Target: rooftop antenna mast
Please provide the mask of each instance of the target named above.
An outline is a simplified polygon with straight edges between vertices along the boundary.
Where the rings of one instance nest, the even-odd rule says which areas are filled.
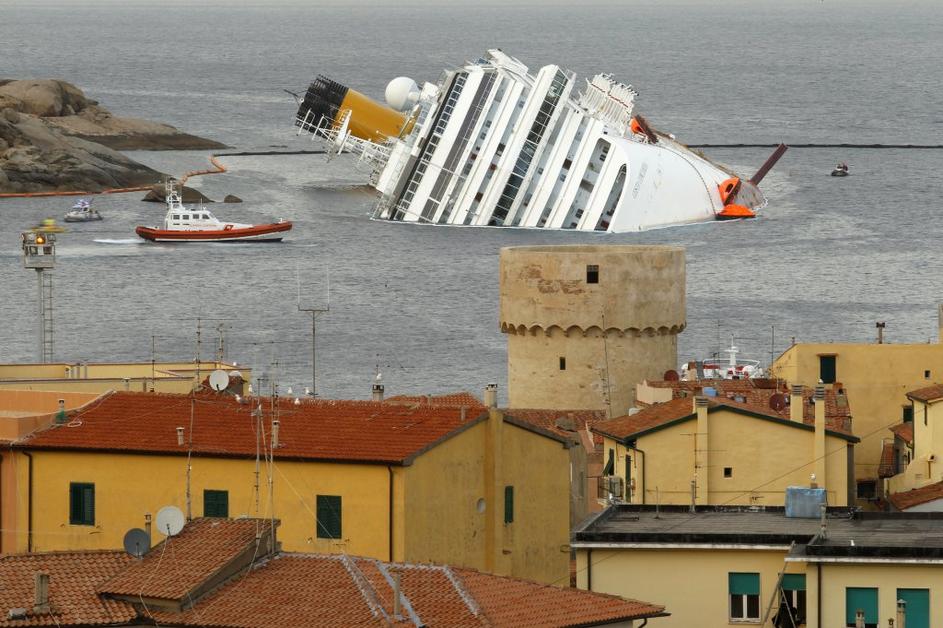
[[[39,355],[41,364],[52,362],[53,356],[53,326],[52,275],[47,271],[52,271],[55,267],[55,249],[56,237],[55,233],[40,230],[22,232],[22,247],[24,258],[24,267],[36,270],[38,279],[39,309]]]
[[[312,304],[302,304],[301,292],[300,275],[296,266],[297,303],[298,311],[307,312],[311,314],[312,359],[312,384],[311,395],[317,398],[316,371],[316,319],[319,314],[329,311],[330,303],[330,276],[328,270],[327,279],[327,304],[323,306]]]

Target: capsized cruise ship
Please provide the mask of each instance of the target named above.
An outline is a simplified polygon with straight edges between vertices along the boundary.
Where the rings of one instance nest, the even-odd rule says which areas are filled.
[[[524,64],[499,50],[489,50],[484,57],[453,70],[445,70],[436,83],[426,82],[421,88],[411,79],[399,76],[386,86],[386,106],[321,75],[310,85],[296,116],[295,126],[328,144],[329,154],[351,152],[372,169],[371,183],[380,194],[374,218],[429,224],[564,229],[604,232],[628,232],[719,219],[751,218],[767,201],[757,185],[787,149],[782,144],[751,178],[745,179],[678,142],[672,135],[655,130],[642,116],[633,113],[637,90],[602,73],[585,82],[582,91],[574,74],[556,65],[546,65],[532,75]]]

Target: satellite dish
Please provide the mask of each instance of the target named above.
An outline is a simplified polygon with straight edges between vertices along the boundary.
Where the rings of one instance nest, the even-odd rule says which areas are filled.
[[[664,373],[663,378],[665,381],[669,381],[673,382],[675,381],[679,381],[680,377],[677,371],[673,370],[674,369],[669,369]]]
[[[212,372],[209,377],[209,384],[212,389],[218,392],[222,391],[228,388],[230,382],[229,375],[226,371],[219,369]]]
[[[704,387],[703,390],[703,394],[708,397],[716,397],[717,395],[717,391],[715,388],[711,387]]]
[[[784,410],[788,404],[788,398],[783,393],[778,393],[771,396],[769,400],[769,404],[770,408],[778,412]]]
[[[174,506],[167,506],[160,509],[156,516],[156,525],[159,532],[166,536],[176,536],[183,528],[185,523],[185,519],[181,510]]]
[[[130,555],[139,558],[149,551],[150,547],[150,538],[146,531],[139,528],[134,528],[125,533],[123,544],[125,551]]]

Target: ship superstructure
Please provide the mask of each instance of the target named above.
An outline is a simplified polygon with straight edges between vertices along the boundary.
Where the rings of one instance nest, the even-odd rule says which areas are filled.
[[[745,180],[685,147],[671,136],[653,130],[643,118],[633,113],[637,90],[604,74],[597,75],[579,91],[576,76],[558,65],[546,65],[532,75],[523,63],[495,49],[458,69],[444,71],[436,84],[426,82],[421,89],[412,80],[401,77],[391,82],[386,90],[387,108],[323,76],[312,83],[297,114],[295,125],[330,143],[331,152],[353,151],[373,167],[371,182],[381,195],[375,211],[375,218],[434,224],[544,228],[610,232],[625,232],[731,217],[748,217],[767,202],[756,185],[784,150],[783,146],[751,180]]]

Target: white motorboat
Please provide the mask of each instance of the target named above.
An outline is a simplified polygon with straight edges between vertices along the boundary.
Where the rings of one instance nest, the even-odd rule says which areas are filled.
[[[374,218],[428,224],[521,227],[609,232],[627,232],[708,220],[751,218],[767,201],[757,186],[787,148],[782,144],[752,178],[743,178],[677,141],[673,135],[657,131],[643,117],[634,113],[636,89],[599,73],[579,93],[576,75],[556,65],[546,65],[533,75],[522,62],[498,50],[490,50],[480,59],[443,72],[437,83],[426,82],[421,88],[410,78],[397,77],[385,88],[388,107],[321,75],[310,86],[296,114],[295,125],[327,143],[328,153],[353,152],[372,170],[371,184],[380,194]]]
[[[712,379],[749,379],[765,377],[765,371],[758,360],[738,359],[739,348],[734,345],[722,352],[729,354],[725,364],[723,359],[714,358],[690,362],[682,365],[680,379],[686,381]]]
[[[68,213],[64,217],[64,222],[89,222],[102,220],[103,218],[98,211],[91,207],[91,201],[88,199],[81,199],[76,202]]]

